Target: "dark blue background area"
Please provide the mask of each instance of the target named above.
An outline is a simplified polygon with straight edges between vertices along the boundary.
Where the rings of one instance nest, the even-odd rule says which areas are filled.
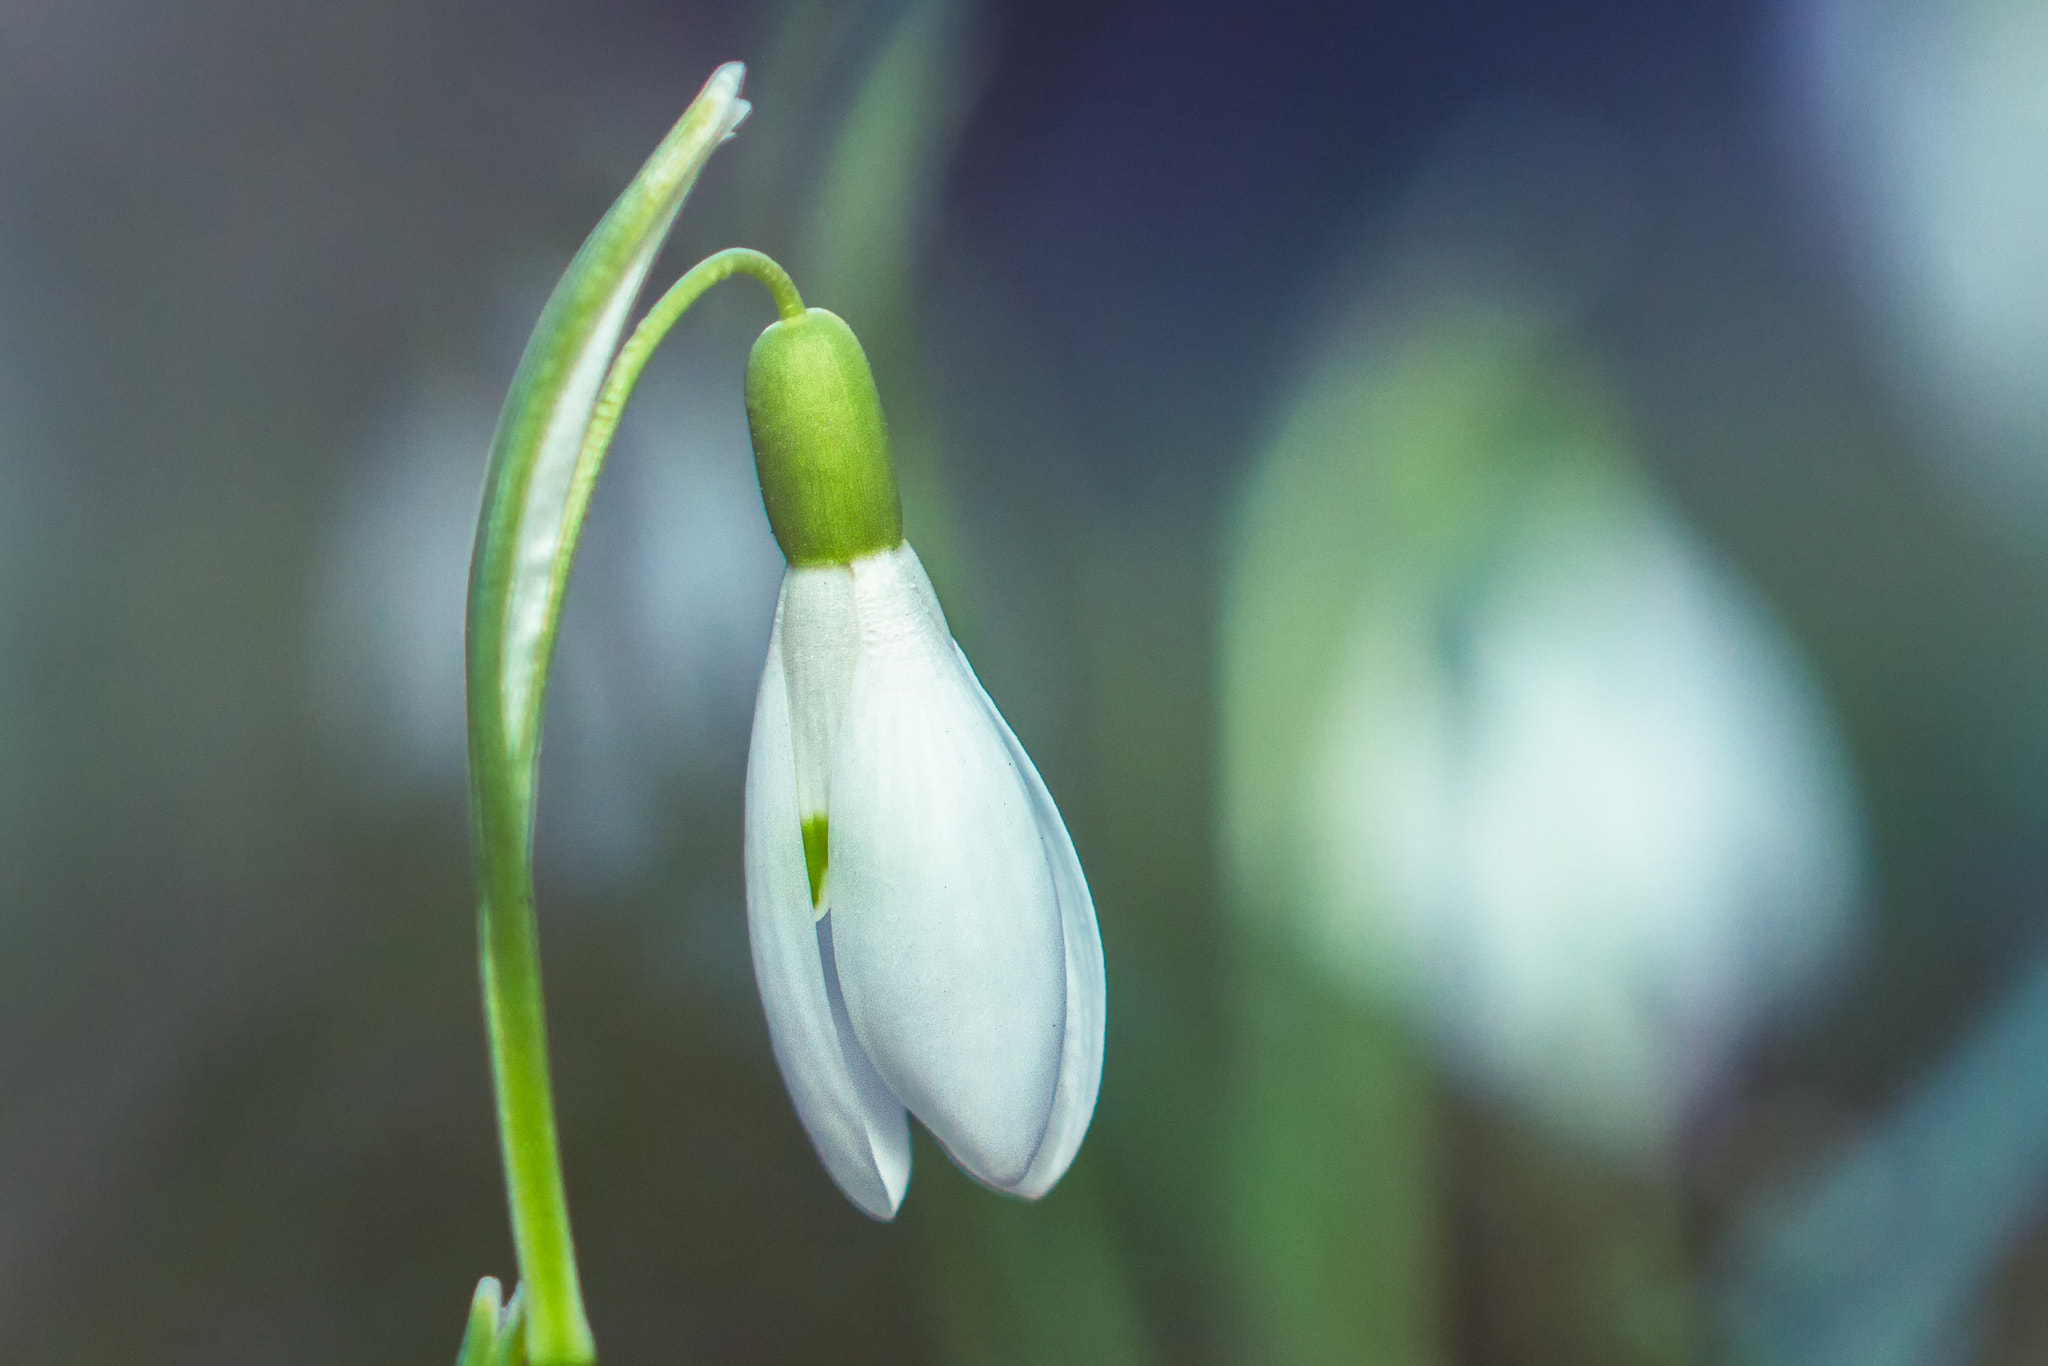
[[[1102,427],[1093,476],[1119,491],[1155,478],[1215,478],[1245,436],[1251,408],[1270,390],[1300,314],[1325,277],[1334,240],[1387,201],[1453,121],[1479,103],[1509,97],[1544,101],[1633,130],[1713,117],[1728,141],[1752,155],[1764,14],[1757,6],[1528,4],[1423,6],[1016,6],[989,24],[995,51],[986,99],[971,127],[953,179],[962,220],[988,241],[1039,335]]]

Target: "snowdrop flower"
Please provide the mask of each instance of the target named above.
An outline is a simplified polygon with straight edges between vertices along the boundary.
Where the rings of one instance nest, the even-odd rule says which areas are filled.
[[[1044,1195],[1072,1163],[1093,1112],[1102,1068],[1105,973],[1092,900],[1066,828],[1037,771],[957,648],[918,556],[905,541],[878,396],[860,345],[838,317],[815,308],[765,331],[748,363],[747,404],[766,509],[788,562],[757,703],[747,779],[745,849],[751,946],[776,1058],[798,1112],[831,1177],[857,1206],[878,1220],[894,1217],[910,1178],[907,1109],[921,1120],[962,1168],[988,1186],[1031,1199]]]
[[[1364,313],[1309,377],[1246,489],[1225,582],[1224,807],[1234,899],[1258,934],[1272,935],[1346,992],[1400,1009],[1455,1077],[1555,1136],[1641,1170],[1667,1169],[1724,1094],[1760,1030],[1810,1001],[1853,944],[1864,874],[1853,784],[1831,718],[1791,642],[1745,586],[1661,504],[1636,469],[1617,414],[1553,316],[1508,302],[1432,304],[1392,323]]]

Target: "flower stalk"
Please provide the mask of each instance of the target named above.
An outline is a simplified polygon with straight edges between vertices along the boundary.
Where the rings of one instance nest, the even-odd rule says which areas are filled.
[[[687,193],[707,160],[749,111],[738,93],[745,68],[735,62],[720,68],[580,249],[546,305],[515,374],[493,441],[471,570],[465,638],[472,819],[478,872],[481,973],[502,1151],[525,1316],[524,1343],[533,1366],[587,1366],[596,1349],[580,1293],[551,1093],[532,871],[536,768],[546,684],[578,527],[624,391],[603,387],[633,304]],[[606,396],[612,411],[593,452],[594,418]]]

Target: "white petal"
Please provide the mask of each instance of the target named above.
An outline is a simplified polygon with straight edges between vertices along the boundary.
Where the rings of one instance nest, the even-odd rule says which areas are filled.
[[[906,541],[888,554],[896,559],[899,569],[909,586],[936,623],[937,629],[952,642],[950,627],[921,559]],[[965,665],[965,658],[955,642],[953,647]]]
[[[1071,1165],[1089,1126],[1098,1097],[1103,1060],[1106,1019],[1106,973],[1096,915],[1085,877],[1065,824],[1039,773],[955,643],[954,648],[994,726],[999,730],[1032,795],[1033,812],[1043,843],[1060,908],[1066,961],[1066,1017],[1060,1074],[1047,1130],[1025,1176],[1007,1191],[1033,1200],[1044,1196]],[[946,629],[945,617],[920,561],[906,544],[905,570],[940,627]]]
[[[843,1192],[865,1212],[880,1220],[894,1217],[908,1183],[911,1152],[903,1107],[884,1085],[857,1042],[829,974],[829,943],[812,914],[797,811],[795,770],[781,642],[784,613],[779,605],[757,704],[747,777],[745,845],[749,927],[755,969],[777,1062],[796,1109],[824,1165]]]
[[[829,809],[829,781],[836,739],[857,660],[859,642],[852,575],[845,566],[792,567],[785,574],[780,607],[782,665],[786,675],[795,769],[797,811],[801,823],[825,817]],[[822,916],[828,903],[828,869],[815,889],[814,914]]]
[[[1050,867],[1062,921],[1066,967],[1066,1016],[1060,1073],[1047,1131],[1026,1175],[1010,1192],[1031,1199],[1041,1198],[1063,1176],[1078,1151],[1096,1105],[1102,1070],[1106,1016],[1106,972],[1093,900],[1068,831],[1037,770],[1000,713],[976,680],[975,687],[1031,792],[1034,816]]]
[[[831,915],[840,979],[853,1028],[885,1082],[971,1174],[1006,1190],[1024,1181],[1047,1130],[1064,1053],[1067,972],[1060,907],[1030,789],[967,666],[931,609],[914,554],[905,546],[853,562],[862,651],[842,726],[832,781],[830,856],[834,886]]]

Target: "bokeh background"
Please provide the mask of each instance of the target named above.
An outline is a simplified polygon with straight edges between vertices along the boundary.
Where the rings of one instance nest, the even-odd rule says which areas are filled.
[[[487,3],[0,0],[0,1359],[56,1363],[449,1361],[478,1275],[511,1276],[475,977],[459,675],[465,565],[490,426],[528,326],[573,248],[718,61],[747,59],[754,118],[704,175],[657,278],[733,243],[767,249],[867,341],[896,433],[909,524],[968,652],[1060,800],[1095,890],[1111,976],[1107,1071],[1093,1132],[1069,1178],[1036,1208],[982,1192],[923,1141],[903,1216],[871,1225],[830,1187],[780,1090],[747,960],[738,836],[746,733],[780,565],[753,487],[738,385],[764,299],[731,285],[694,311],[647,374],[592,512],[552,689],[537,839],[558,1096],[586,1287],[606,1362],[1989,1365],[2048,1355],[2048,82],[2048,10],[2035,0],[1467,0],[1453,4]]]

